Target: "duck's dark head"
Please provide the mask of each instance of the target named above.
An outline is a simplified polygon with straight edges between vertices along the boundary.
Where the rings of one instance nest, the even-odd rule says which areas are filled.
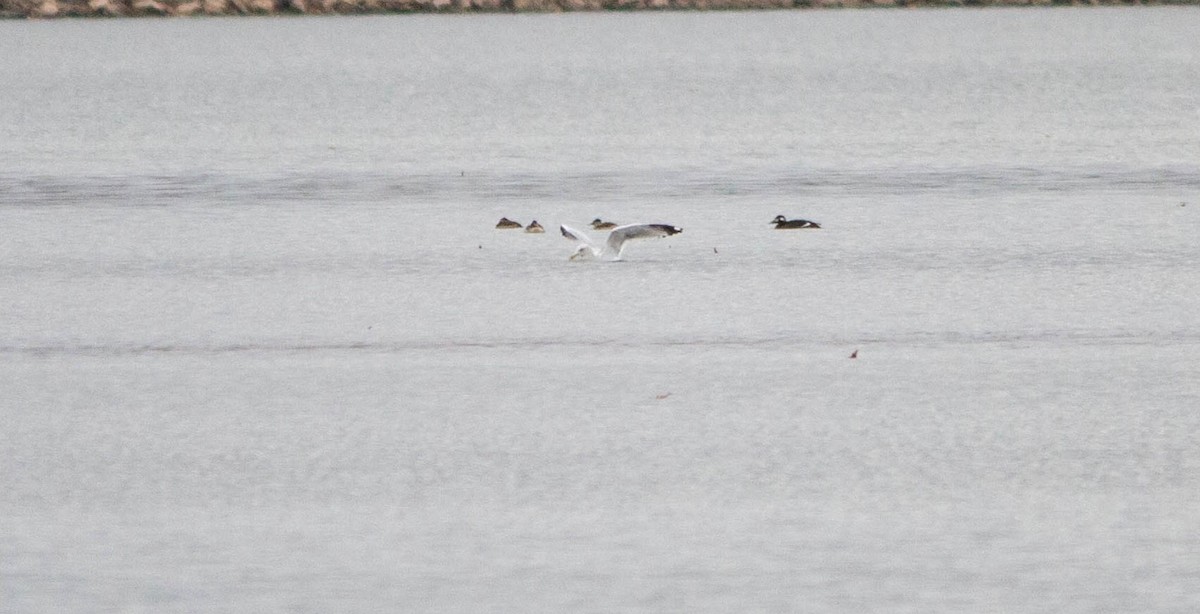
[[[788,220],[782,215],[778,215],[773,219],[771,223],[775,224],[779,224],[784,223]]]
[[[595,218],[591,223],[591,225],[595,226],[603,223],[603,221],[599,218]]]

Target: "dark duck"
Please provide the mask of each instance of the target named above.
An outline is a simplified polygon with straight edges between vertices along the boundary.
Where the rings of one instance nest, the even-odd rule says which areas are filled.
[[[801,219],[788,220],[782,215],[777,215],[771,223],[775,224],[775,229],[817,229],[822,227],[817,222]]]

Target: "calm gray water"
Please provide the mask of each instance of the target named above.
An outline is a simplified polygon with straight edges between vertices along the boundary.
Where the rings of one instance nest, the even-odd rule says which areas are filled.
[[[1200,272],[1200,10],[1138,8],[0,22],[0,612],[995,612],[1194,612],[1200,609]],[[683,235],[630,245],[621,263],[567,262],[572,247],[554,228],[597,218],[682,225]],[[774,231],[767,222],[777,214],[820,220],[821,231]],[[547,226],[545,236],[493,230],[501,215]]]

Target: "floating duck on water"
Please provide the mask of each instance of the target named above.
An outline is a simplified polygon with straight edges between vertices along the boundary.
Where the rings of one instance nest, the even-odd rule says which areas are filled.
[[[813,221],[801,219],[788,220],[782,215],[777,215],[771,223],[775,224],[776,229],[795,229],[822,228],[819,224]]]
[[[525,229],[525,233],[544,233],[544,228],[534,219]]]
[[[627,241],[632,239],[670,236],[682,232],[681,228],[666,224],[630,224],[615,227],[609,234],[603,246],[598,246],[585,234],[566,225],[560,225],[560,231],[563,236],[579,243],[569,260],[584,259],[603,259],[615,261],[621,259],[621,254]]]
[[[616,223],[603,221],[599,218],[595,218],[590,224],[593,229],[600,230],[604,230],[616,228],[618,226]]]
[[[495,228],[500,229],[518,229],[524,226],[518,222],[509,219],[503,216],[500,221],[496,224]]]

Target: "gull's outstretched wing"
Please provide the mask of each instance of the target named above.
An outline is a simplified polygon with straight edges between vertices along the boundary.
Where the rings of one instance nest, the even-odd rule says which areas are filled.
[[[607,239],[607,247],[612,256],[619,257],[626,241],[639,238],[666,237],[682,232],[681,228],[665,224],[631,224],[618,227],[612,230]]]
[[[582,232],[563,224],[564,225],[560,225],[560,231],[563,236],[571,240],[577,241],[592,247],[595,245],[589,237]]]

